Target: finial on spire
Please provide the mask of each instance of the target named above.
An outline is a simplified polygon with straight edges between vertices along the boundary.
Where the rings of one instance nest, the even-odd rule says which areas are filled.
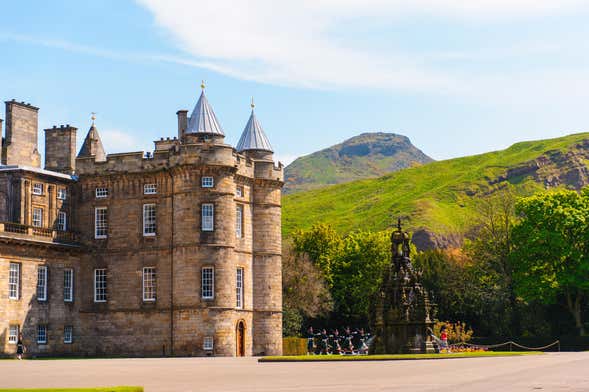
[[[96,115],[98,113],[94,112],[91,112],[92,127],[93,126],[95,125]]]
[[[200,86],[203,91],[204,91],[205,87],[206,87],[205,84],[204,80],[201,80],[201,84]]]
[[[250,105],[252,109],[252,111],[255,107],[254,99],[252,95],[251,100],[251,101]]]

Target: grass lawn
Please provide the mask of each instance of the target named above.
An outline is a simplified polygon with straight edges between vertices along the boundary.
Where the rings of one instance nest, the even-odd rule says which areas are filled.
[[[118,387],[89,388],[65,388],[33,389],[0,389],[0,392],[143,392],[143,387],[127,386],[120,386]]]
[[[314,355],[292,356],[271,356],[260,358],[258,362],[306,362],[329,361],[372,361],[395,360],[426,360],[445,359],[466,358],[489,357],[519,356],[526,355],[538,355],[543,353],[541,352],[532,351],[528,352],[495,352],[490,351],[486,352],[471,352],[444,354],[396,354],[374,355],[353,356],[341,355]]]

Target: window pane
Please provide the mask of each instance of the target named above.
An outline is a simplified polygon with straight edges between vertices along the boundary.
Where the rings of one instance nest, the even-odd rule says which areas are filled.
[[[144,267],[143,270],[143,301],[156,301],[156,269],[153,267]]]
[[[237,205],[236,210],[236,237],[238,238],[242,238],[243,236],[243,206],[241,205]]]
[[[16,344],[18,341],[19,330],[19,326],[17,325],[10,325],[9,328],[9,343],[14,344]]]
[[[20,289],[20,264],[16,263],[10,263],[9,276],[9,299],[19,299]]]
[[[72,343],[73,339],[73,326],[64,326],[64,343],[68,344]]]
[[[214,269],[211,267],[206,267],[202,269],[202,298],[208,299],[212,299],[214,296]]]
[[[108,195],[108,188],[102,187],[98,188],[96,188],[95,193],[96,198],[106,198]]]
[[[47,342],[47,326],[45,325],[38,325],[37,330],[37,343],[44,344]]]
[[[39,208],[33,208],[33,214],[32,221],[32,225],[36,227],[42,227],[43,223],[43,209]]]
[[[239,308],[243,308],[243,284],[244,272],[243,268],[237,268],[236,285],[236,307]]]
[[[37,287],[37,299],[41,301],[45,301],[47,298],[47,267],[45,266],[39,266],[38,268]]]
[[[156,194],[157,192],[157,188],[156,184],[152,183],[148,184],[144,184],[144,194]]]
[[[202,207],[202,231],[213,231],[214,227],[214,208],[213,204],[203,204]]]
[[[202,177],[201,182],[201,186],[209,188],[214,186],[214,181],[213,177],[208,176],[206,177]]]
[[[106,302],[107,298],[107,284],[106,269],[95,269],[94,280],[94,302]]]
[[[59,211],[58,215],[57,230],[62,231],[66,231],[67,229],[67,214],[64,212]]]
[[[106,238],[108,233],[107,207],[99,207],[95,209],[95,238]]]
[[[64,301],[67,302],[72,302],[73,300],[73,269],[65,269],[64,272]]]
[[[144,204],[143,207],[143,232],[144,236],[150,236],[156,234],[156,204]]]

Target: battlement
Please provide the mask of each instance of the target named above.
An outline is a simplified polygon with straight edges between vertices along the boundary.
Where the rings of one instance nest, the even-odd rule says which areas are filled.
[[[5,101],[5,104],[15,105],[32,110],[37,111],[39,110],[39,108],[34,106],[29,103],[24,103],[26,102],[22,101],[19,102],[14,99],[9,100],[11,101]]]

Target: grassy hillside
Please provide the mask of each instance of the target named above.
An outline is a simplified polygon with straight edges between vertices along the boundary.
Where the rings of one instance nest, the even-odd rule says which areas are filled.
[[[317,222],[331,223],[338,231],[345,233],[357,229],[381,230],[391,227],[397,216],[404,217],[409,227],[413,229],[424,227],[433,232],[446,234],[461,233],[468,229],[475,213],[475,199],[490,194],[509,183],[513,185],[517,194],[526,195],[550,187],[563,186],[577,188],[586,185],[589,174],[587,167],[589,160],[589,132],[553,139],[518,143],[505,150],[436,162],[395,172],[379,178],[352,182],[283,196],[283,231],[286,236],[297,228],[307,228]]]
[[[375,178],[394,171],[431,162],[431,158],[415,147],[406,136],[390,133],[378,132],[374,133],[364,133],[349,139],[344,142],[297,159],[285,168],[285,193],[319,188],[324,186],[348,182],[364,178]]]

